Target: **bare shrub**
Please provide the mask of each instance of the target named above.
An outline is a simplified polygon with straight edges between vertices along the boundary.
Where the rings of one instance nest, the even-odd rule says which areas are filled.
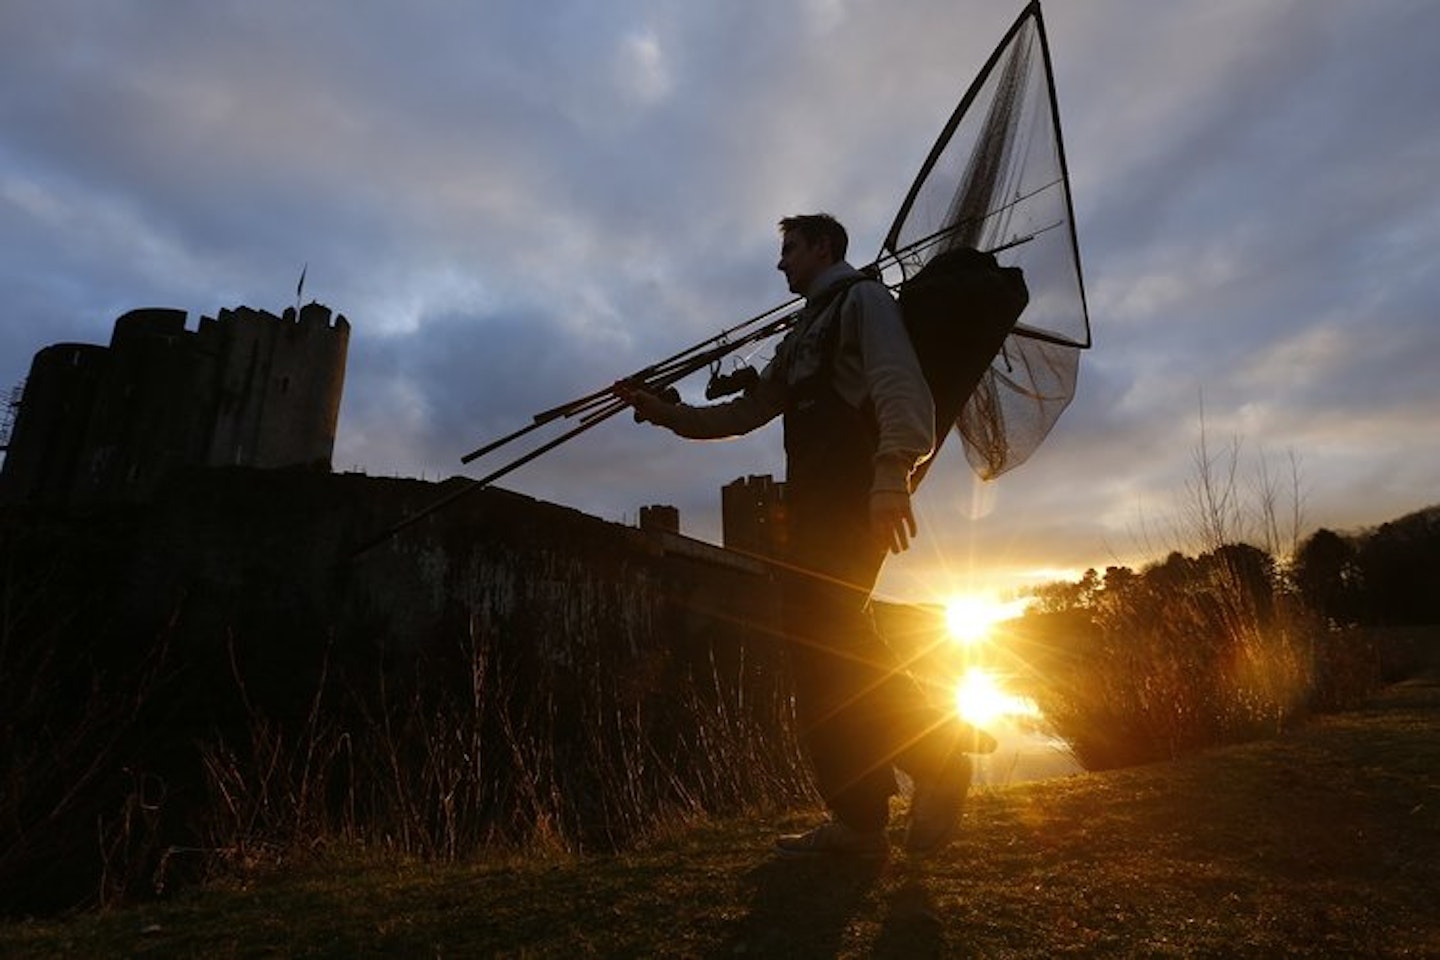
[[[1109,567],[1102,578],[1092,572],[1072,588],[1051,587],[1039,593],[1039,615],[1031,620],[1027,649],[1033,665],[1037,702],[1086,767],[1098,769],[1167,758],[1218,743],[1275,733],[1317,703],[1317,678],[1343,668],[1326,644],[1324,623],[1307,609],[1290,583],[1288,556],[1275,557],[1282,546],[1293,552],[1299,541],[1303,495],[1296,458],[1291,457],[1288,496],[1262,456],[1248,502],[1240,483],[1240,443],[1237,438],[1218,451],[1209,440],[1202,409],[1200,433],[1175,542],[1200,545],[1201,553],[1193,558],[1178,549],[1137,573],[1124,566]],[[1265,548],[1244,542],[1253,533]]]
[[[290,731],[252,708],[249,741],[242,750],[219,739],[202,745],[210,797],[206,847],[214,870],[254,870],[335,844],[432,859],[459,860],[498,850],[567,851],[615,849],[704,814],[789,804],[813,797],[796,744],[788,687],[772,665],[760,670],[743,644],[723,657],[707,642],[670,656],[609,650],[574,665],[547,659],[475,616],[462,642],[409,659],[407,670],[377,669],[372,675],[338,678],[324,670],[305,723]]]
[[[167,800],[167,782],[147,766],[142,745],[158,694],[172,679],[169,636],[163,631],[138,649],[105,631],[82,590],[60,580],[59,566],[31,563],[23,544],[10,543],[0,555],[7,566],[0,573],[0,818],[0,909],[44,912],[89,903],[104,905],[146,888],[161,852],[160,827]]]

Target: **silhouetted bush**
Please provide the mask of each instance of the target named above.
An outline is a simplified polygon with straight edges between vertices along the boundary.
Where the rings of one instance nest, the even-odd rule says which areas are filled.
[[[25,531],[0,530],[0,784],[0,908],[8,912],[38,912],[81,903],[108,903],[146,885],[160,855],[159,816],[166,802],[167,782],[152,770],[155,730],[164,728],[163,694],[175,681],[168,636],[162,630],[138,646],[113,630],[93,578],[103,559],[105,540],[88,540],[83,551],[65,541],[62,532],[43,526]]]
[[[1382,659],[1372,635],[1333,629],[1290,589],[1265,551],[1237,543],[1194,558],[1178,553],[1137,573],[1125,567],[1110,567],[1102,577],[1091,571],[1076,585],[1053,585],[1039,591],[1036,611],[1015,626],[1018,652],[1034,680],[1033,695],[1052,724],[1088,769],[1102,769],[1168,758],[1216,744],[1244,740],[1277,732],[1307,711],[1351,706],[1373,691],[1381,679]]]
[[[750,808],[784,806],[813,798],[796,748],[788,690],[766,651],[682,641],[678,650],[608,646],[568,663],[537,657],[535,649],[492,633],[478,614],[467,635],[401,663],[386,662],[373,672],[340,677],[328,668],[303,723],[287,728],[256,711],[241,742],[213,740],[202,745],[209,788],[204,844],[213,866],[244,869],[285,860],[325,845],[346,844],[428,858],[461,859],[499,848],[617,849],[677,820]]]

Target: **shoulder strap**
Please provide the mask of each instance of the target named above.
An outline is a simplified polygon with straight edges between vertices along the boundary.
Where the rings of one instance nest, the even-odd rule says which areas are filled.
[[[807,304],[807,309],[814,307],[811,322],[817,322],[828,313],[828,320],[816,331],[810,356],[815,358],[813,371],[792,385],[803,394],[822,382],[828,381],[834,361],[841,328],[840,317],[852,288],[860,282],[875,278],[862,274],[838,282],[824,293],[823,297],[812,304]]]
[[[837,282],[824,292],[819,301],[813,304],[807,302],[807,309],[813,307],[813,315],[817,316],[824,313],[834,303],[847,297],[850,289],[858,283],[873,278],[861,273]]]
[[[828,292],[820,313],[824,312],[835,305],[832,321],[821,329],[818,342],[822,359],[822,369],[828,369],[833,361],[841,327],[841,316],[852,289],[857,285],[866,281],[879,282],[870,276],[862,273],[838,283]]]

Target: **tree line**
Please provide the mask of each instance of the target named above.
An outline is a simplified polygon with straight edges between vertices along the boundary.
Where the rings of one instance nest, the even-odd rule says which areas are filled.
[[[1306,539],[1295,555],[1291,572],[1294,584],[1307,605],[1334,624],[1385,627],[1408,627],[1440,623],[1440,504],[1357,533],[1342,533],[1322,528]]]
[[[1358,704],[1381,684],[1401,678],[1436,656],[1433,625],[1440,624],[1440,505],[1349,535],[1321,529],[1299,543],[1291,556],[1282,558],[1248,543],[1225,543],[1194,556],[1177,551],[1138,570],[1123,565],[1088,571],[1078,580],[1037,587],[1029,613],[1014,627],[1012,642],[1017,671],[1029,677],[1032,695],[1084,765],[1098,769],[1173,757],[1196,749],[1272,734],[1311,712],[1340,709]]]

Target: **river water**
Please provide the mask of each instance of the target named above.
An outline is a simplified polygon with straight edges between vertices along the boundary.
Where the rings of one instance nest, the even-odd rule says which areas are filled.
[[[1019,724],[1008,718],[1001,718],[988,729],[999,743],[994,753],[975,756],[974,785],[996,787],[1080,773],[1083,769],[1070,753],[1064,741],[1032,723]]]

